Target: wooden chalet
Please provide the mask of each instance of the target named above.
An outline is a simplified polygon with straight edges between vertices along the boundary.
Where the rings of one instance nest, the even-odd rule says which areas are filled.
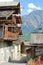
[[[15,56],[17,52],[17,46],[15,45],[15,47],[13,48],[12,47],[14,43],[12,43],[19,39],[18,38],[19,36],[22,35],[21,24],[22,24],[22,21],[21,21],[21,16],[20,16],[20,2],[0,2],[0,63],[1,61],[8,61],[9,57],[12,57],[12,60],[14,58],[14,53],[15,53]],[[11,50],[15,50],[15,52]],[[19,45],[18,45],[19,46]],[[14,53],[13,52],[14,52]]]

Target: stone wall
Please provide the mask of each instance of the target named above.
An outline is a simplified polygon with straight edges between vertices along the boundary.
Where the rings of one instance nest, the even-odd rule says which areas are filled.
[[[43,33],[31,33],[31,35],[30,42],[33,43],[40,43],[38,44],[43,43]]]
[[[8,62],[10,54],[10,50],[9,52],[10,47],[7,47],[7,44],[3,42],[0,42],[0,62],[6,62],[4,61]]]
[[[11,45],[13,46],[8,46],[6,42],[0,42],[0,62],[8,62],[10,57],[12,61],[13,60],[19,60],[21,57],[21,49],[20,46],[21,48],[20,44],[16,45],[18,44]],[[12,44],[13,44],[13,43],[12,42]]]

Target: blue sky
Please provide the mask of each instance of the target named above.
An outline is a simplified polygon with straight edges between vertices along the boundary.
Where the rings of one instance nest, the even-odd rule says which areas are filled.
[[[35,10],[43,10],[43,0],[20,0],[21,6],[22,7],[21,11],[21,15],[26,15],[30,13]]]

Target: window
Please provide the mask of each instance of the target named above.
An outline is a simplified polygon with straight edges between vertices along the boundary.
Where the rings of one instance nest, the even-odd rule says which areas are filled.
[[[18,32],[18,30],[16,28],[12,27],[8,27],[8,31],[14,33]]]
[[[13,31],[12,29],[13,33],[15,33],[17,32],[17,29],[13,27]]]
[[[8,31],[12,32],[12,28],[10,27],[8,27]]]
[[[12,46],[12,41],[7,41],[7,46]]]

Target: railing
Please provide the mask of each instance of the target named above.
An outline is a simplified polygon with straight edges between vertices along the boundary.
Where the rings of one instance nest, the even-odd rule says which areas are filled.
[[[18,38],[18,34],[15,33],[15,34],[11,32],[8,32],[4,34],[8,34],[3,38],[5,39],[12,40],[16,40]]]
[[[5,32],[4,39],[8,39],[9,41],[9,39],[14,40],[18,39],[19,34],[19,30],[18,29],[13,26],[15,25],[9,25],[7,26],[6,24],[5,28]]]

